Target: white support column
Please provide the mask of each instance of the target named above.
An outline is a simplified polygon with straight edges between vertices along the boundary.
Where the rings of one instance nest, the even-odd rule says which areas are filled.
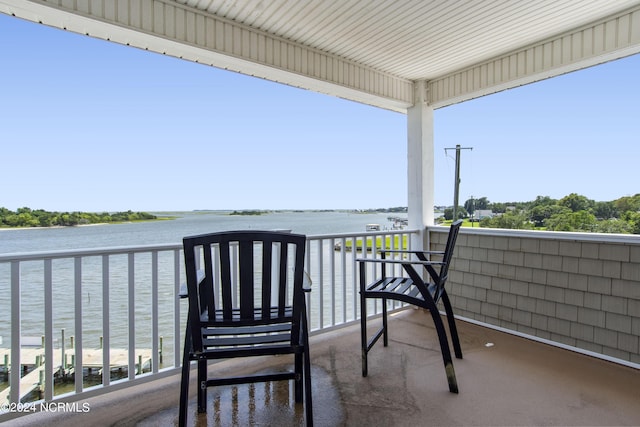
[[[425,81],[417,81],[415,85],[415,104],[407,110],[408,158],[408,219],[410,228],[417,228],[424,231],[427,225],[434,225],[434,141],[433,108],[427,103],[427,85]],[[412,242],[412,247],[416,249],[423,247],[423,239],[421,235],[416,241]]]

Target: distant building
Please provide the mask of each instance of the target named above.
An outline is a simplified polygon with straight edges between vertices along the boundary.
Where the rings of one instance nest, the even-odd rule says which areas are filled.
[[[493,210],[476,210],[474,213],[474,219],[481,220],[485,218],[492,218],[496,215],[491,211]]]

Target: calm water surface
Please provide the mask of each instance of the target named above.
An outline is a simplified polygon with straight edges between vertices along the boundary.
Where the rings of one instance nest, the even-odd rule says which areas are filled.
[[[367,223],[377,223],[383,227],[392,227],[387,217],[396,215],[378,213],[374,214],[362,214],[346,212],[280,212],[254,216],[231,215],[227,212],[197,212],[161,213],[156,215],[180,216],[174,220],[58,228],[28,229],[0,229],[0,253],[33,252],[54,250],[145,245],[151,244],[180,243],[184,236],[217,231],[240,230],[252,229],[256,230],[287,229],[293,232],[310,235],[349,232],[363,232]]]

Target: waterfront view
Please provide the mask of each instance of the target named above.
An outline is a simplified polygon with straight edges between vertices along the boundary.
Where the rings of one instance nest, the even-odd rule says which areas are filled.
[[[184,236],[217,231],[249,229],[262,230],[284,229],[303,234],[320,234],[364,231],[367,224],[378,224],[383,229],[394,225],[387,219],[398,214],[380,213],[358,213],[350,211],[279,211],[255,215],[230,215],[231,211],[195,211],[193,212],[152,212],[159,217],[167,216],[176,218],[172,220],[55,228],[13,229],[0,229],[0,253],[33,252],[54,250],[173,243],[180,243]]]
[[[144,222],[53,228],[5,229],[0,230],[0,256],[9,254],[47,252],[48,256],[63,251],[80,252],[85,249],[96,248],[115,250],[105,261],[99,250],[95,256],[83,254],[81,261],[72,254],[51,260],[51,304],[53,313],[52,332],[55,366],[69,366],[67,374],[72,375],[74,339],[79,336],[84,350],[84,382],[87,387],[101,382],[100,367],[93,369],[88,361],[94,354],[100,359],[103,342],[115,351],[128,348],[131,342],[135,342],[137,375],[151,370],[152,350],[156,344],[161,355],[159,368],[173,365],[177,347],[175,331],[174,306],[176,302],[175,281],[176,273],[181,276],[182,260],[175,248],[179,248],[183,236],[218,231],[244,229],[283,229],[308,235],[331,234],[351,232],[360,234],[374,225],[381,231],[395,227],[388,213],[357,213],[341,211],[309,212],[293,212],[289,211],[247,215],[232,215],[228,212],[187,212],[153,213],[159,216],[170,216],[176,219]],[[43,261],[21,261],[19,268],[21,309],[20,332],[23,347],[37,348],[45,346],[46,267]],[[11,348],[12,313],[11,308],[11,263],[0,263],[0,348]],[[334,244],[328,241],[312,245],[309,254],[313,257],[343,257],[344,253],[334,251]],[[171,248],[157,251],[155,261],[152,250],[129,254],[123,247],[166,246]],[[324,321],[320,313],[330,308],[320,305],[311,310],[315,322],[328,322],[335,313],[328,310]],[[353,291],[341,290],[345,304],[339,316],[355,317],[354,309],[346,307],[346,301],[353,298]],[[157,331],[158,343],[153,337],[154,320],[151,307],[156,306],[158,311]],[[120,363],[126,367],[127,355],[113,355],[112,364]],[[0,379],[0,394],[7,385],[7,363]],[[117,369],[111,374],[113,380],[128,376],[127,370]],[[314,286],[321,286],[322,273],[314,270]],[[56,385],[56,394],[74,387],[70,376],[70,386]],[[81,312],[81,332],[77,332],[77,310]],[[104,337],[104,318],[109,324],[109,337]],[[70,358],[63,361],[60,356],[65,346]],[[106,295],[109,306],[106,318],[103,311]],[[25,364],[37,367],[37,361],[25,360]],[[105,268],[108,275],[106,294],[104,278]],[[345,279],[351,281],[352,273],[345,271]],[[186,309],[186,301],[182,301],[180,310]],[[157,303],[152,302],[157,291]],[[158,280],[155,292],[153,281]]]

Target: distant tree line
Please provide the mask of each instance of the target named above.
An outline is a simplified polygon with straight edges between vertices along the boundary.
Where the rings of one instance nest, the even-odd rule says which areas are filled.
[[[357,212],[362,213],[407,213],[407,209],[406,205],[405,207],[398,207],[378,208],[374,208],[362,210],[358,210]]]
[[[640,194],[622,197],[613,201],[603,202],[597,202],[579,194],[572,193],[558,200],[545,196],[538,196],[535,200],[527,202],[499,203],[491,203],[484,197],[477,199],[470,199],[457,209],[457,217],[462,218],[473,218],[476,211],[481,210],[489,210],[493,211],[493,216],[480,219],[475,215],[481,227],[517,229],[533,229],[555,231],[567,231],[636,234],[640,234]],[[448,207],[445,211],[445,219],[453,219],[453,209]]]
[[[157,219],[157,216],[144,212],[133,212],[130,210],[125,212],[109,213],[69,212],[51,212],[39,209],[35,210],[25,207],[17,209],[15,212],[0,206],[0,227],[40,227],[63,226],[73,226],[89,224],[120,222],[125,222]]]
[[[261,215],[265,213],[267,213],[267,211],[255,210],[248,210],[238,211],[234,210],[234,211],[230,213],[230,215],[234,215],[249,216]]]

